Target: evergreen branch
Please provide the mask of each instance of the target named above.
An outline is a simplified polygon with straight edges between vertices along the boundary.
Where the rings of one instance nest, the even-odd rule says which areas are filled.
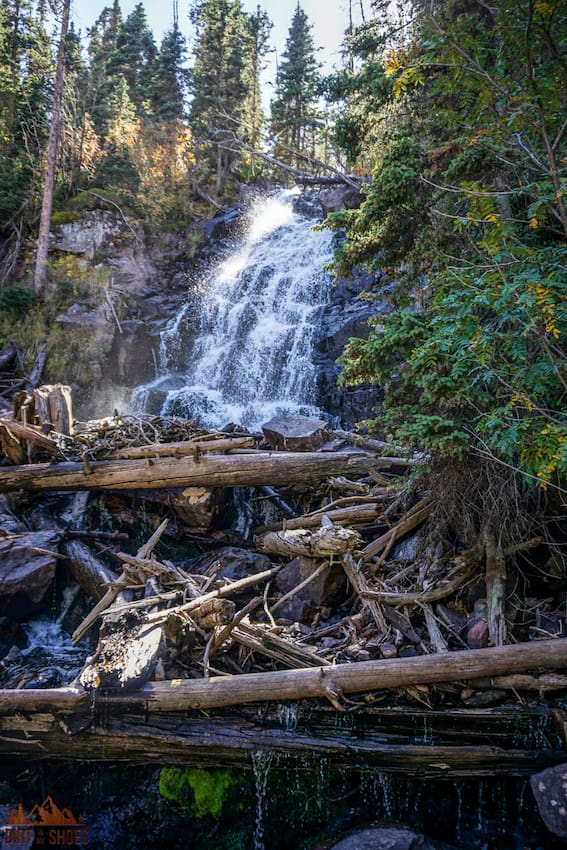
[[[480,197],[498,197],[504,195],[513,195],[524,190],[521,188],[517,188],[509,190],[502,190],[481,192],[460,187],[441,185],[429,180],[422,175],[420,175],[420,180],[425,183],[439,190],[461,194],[465,194]]]

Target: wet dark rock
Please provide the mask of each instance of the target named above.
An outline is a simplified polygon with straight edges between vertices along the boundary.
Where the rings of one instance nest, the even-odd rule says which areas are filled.
[[[240,217],[242,211],[237,208],[230,208],[215,217],[198,222],[191,226],[190,230],[198,234],[206,242],[223,239],[230,235],[234,226]]]
[[[226,488],[189,487],[184,489],[173,505],[176,514],[184,525],[189,528],[195,533],[205,533],[216,525],[221,516],[226,514],[228,507],[228,498]]]
[[[332,411],[348,429],[357,422],[371,417],[382,399],[382,392],[379,387],[368,385],[353,387],[337,387],[337,380],[340,370],[336,362],[351,337],[367,338],[369,334],[368,318],[378,313],[385,315],[391,312],[391,307],[381,300],[368,300],[361,296],[372,289],[380,279],[380,273],[371,274],[355,270],[351,280],[341,278],[333,284],[329,302],[322,312],[315,359],[318,376],[318,403],[325,409]]]
[[[390,643],[383,643],[380,647],[380,653],[383,658],[394,658],[398,656],[398,652],[397,648],[394,644]]]
[[[285,618],[289,618],[295,621],[310,623],[316,610],[323,605],[334,605],[341,601],[345,583],[344,570],[338,565],[332,565],[305,587],[278,608],[277,615]],[[319,562],[309,558],[299,556],[291,561],[280,570],[275,579],[276,586],[282,595],[289,592],[311,575],[319,567]]]
[[[33,603],[39,602],[45,594],[55,574],[56,562],[56,554],[51,554],[57,547],[61,534],[56,532],[30,532],[0,541],[0,599],[2,599],[2,608],[6,611],[5,597],[12,597],[19,594],[29,597]]]
[[[434,850],[438,846],[423,836],[408,829],[398,828],[378,828],[362,829],[342,839],[329,847],[329,850]]]
[[[273,448],[294,451],[315,451],[323,445],[329,438],[328,423],[323,420],[309,417],[296,415],[297,416],[277,416],[261,426],[265,437]]]
[[[401,649],[398,654],[398,657],[402,658],[417,657],[419,654],[415,647],[411,646],[406,646]]]
[[[21,657],[21,651],[15,643],[19,642],[23,645],[25,641],[25,634],[21,626],[13,619],[6,617],[0,617],[0,663],[9,663],[13,661],[13,655],[18,653]]]
[[[529,781],[542,819],[549,830],[560,837],[567,839],[567,763],[545,770],[532,776]]]
[[[203,559],[196,565],[197,571],[202,574],[214,572],[216,579],[226,578],[234,581],[242,579],[251,574],[262,572],[271,568],[271,562],[267,556],[235,547],[224,547]]]

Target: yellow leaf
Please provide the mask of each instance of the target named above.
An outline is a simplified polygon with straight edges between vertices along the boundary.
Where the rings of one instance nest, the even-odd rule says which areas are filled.
[[[530,219],[529,226],[532,230],[537,228],[539,223],[537,218],[535,216]]]

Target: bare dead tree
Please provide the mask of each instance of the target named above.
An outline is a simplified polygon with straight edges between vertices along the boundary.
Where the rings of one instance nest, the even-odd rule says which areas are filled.
[[[63,0],[62,16],[55,83],[51,124],[47,148],[47,159],[39,230],[37,244],[36,261],[34,275],[34,288],[36,295],[41,296],[45,288],[47,277],[48,246],[58,150],[61,133],[66,51],[66,41],[69,24],[70,10],[70,0]]]

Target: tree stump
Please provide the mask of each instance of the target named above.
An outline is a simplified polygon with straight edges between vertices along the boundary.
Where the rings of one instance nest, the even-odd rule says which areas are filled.
[[[36,413],[40,425],[49,424],[59,433],[67,435],[72,435],[73,423],[71,387],[60,384],[44,385],[34,390],[34,397]]]

